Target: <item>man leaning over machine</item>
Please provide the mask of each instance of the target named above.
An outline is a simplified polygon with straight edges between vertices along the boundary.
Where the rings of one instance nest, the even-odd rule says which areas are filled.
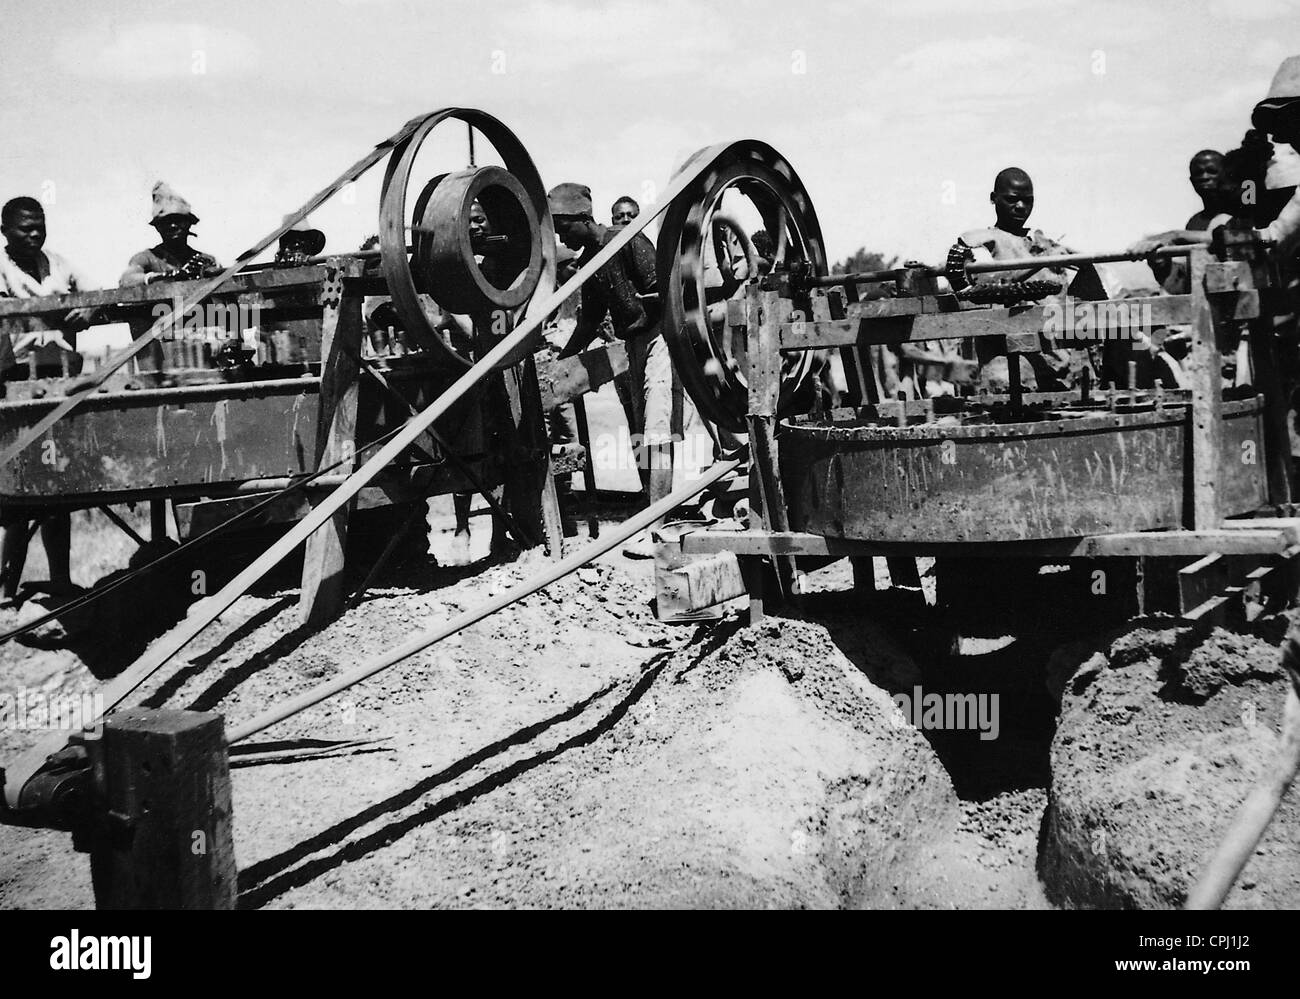
[[[674,413],[671,359],[659,325],[660,314],[654,249],[649,240],[634,239],[582,287],[580,320],[561,356],[576,355],[594,339],[605,316],[609,315],[616,336],[627,343],[635,422],[629,428],[634,445],[640,440],[637,458],[638,469],[651,506],[669,494],[672,488],[672,450],[674,441],[681,439],[681,414]],[[619,235],[619,230],[595,223],[589,187],[571,182],[555,186],[548,196],[557,236],[568,248],[580,252],[583,260],[588,260]],[[623,549],[631,557],[651,557],[653,552],[648,533]]]

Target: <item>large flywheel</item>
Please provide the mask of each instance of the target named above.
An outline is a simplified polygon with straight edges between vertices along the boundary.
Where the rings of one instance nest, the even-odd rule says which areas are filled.
[[[455,365],[469,365],[474,360],[470,345],[451,338],[432,320],[425,296],[446,312],[471,316],[487,347],[510,331],[516,320],[549,295],[555,287],[555,239],[544,186],[529,154],[510,129],[490,115],[474,109],[447,108],[428,116],[392,150],[383,184],[379,221],[381,265],[394,308],[407,333],[426,350],[438,352]],[[418,152],[434,128],[449,120],[461,121],[487,140],[505,165],[478,166],[437,174],[416,189],[412,213],[406,211]],[[485,213],[491,234],[481,246],[470,239],[469,210],[477,203]],[[510,353],[501,366],[515,365],[532,351],[535,340]]]
[[[729,430],[743,433],[748,406],[747,361],[743,337],[733,337],[725,322],[725,299],[744,296],[744,284],[761,279],[755,271],[799,269],[814,276],[828,271],[820,226],[808,194],[788,161],[766,143],[746,139],[721,149],[700,150],[682,169],[699,169],[699,161],[707,157],[711,161],[666,209],[658,243],[658,281],[664,297],[663,329],[678,375],[702,415]],[[789,415],[813,376],[811,353],[791,352],[783,355],[780,413]],[[772,245],[760,268],[755,267],[754,237],[760,228],[767,233]],[[739,251],[728,260],[728,243]]]

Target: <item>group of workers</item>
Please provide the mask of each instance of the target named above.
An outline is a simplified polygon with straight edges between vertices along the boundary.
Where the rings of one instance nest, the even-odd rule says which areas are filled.
[[[88,290],[92,287],[63,256],[44,248],[47,237],[46,219],[42,203],[34,197],[20,196],[7,201],[0,210],[0,231],[6,243],[0,258],[0,298],[26,298],[70,294]],[[120,282],[122,286],[146,283],[160,277],[181,279],[203,277],[219,268],[214,258],[188,245],[197,219],[187,201],[161,180],[152,190],[153,211],[150,224],[158,231],[159,243],[132,256]],[[66,355],[76,358],[77,334],[94,322],[96,310],[80,307],[46,322],[29,318],[26,331],[16,335],[0,335],[0,379],[7,380],[35,369],[37,376],[57,376],[66,372]],[[74,591],[70,573],[70,517],[66,512],[50,511],[42,518],[40,530],[49,568],[48,592],[57,597]],[[15,596],[19,581],[13,567],[22,565],[30,533],[28,513],[0,510],[3,540],[0,544],[0,565],[4,570],[3,588],[5,597]]]
[[[1250,226],[1274,245],[1284,278],[1299,287],[1297,249],[1300,245],[1300,154],[1300,55],[1284,60],[1265,99],[1256,104],[1243,146],[1227,154],[1208,149],[1197,152],[1189,163],[1189,179],[1202,204],[1182,228],[1146,237],[1129,249],[1143,255],[1169,244],[1208,243],[1219,226]],[[576,325],[560,348],[561,357],[575,355],[604,333],[627,343],[629,374],[618,385],[633,441],[639,443],[637,466],[651,504],[672,491],[672,444],[681,439],[684,416],[680,392],[674,393],[671,362],[661,329],[655,246],[640,232],[583,286]],[[967,294],[969,284],[1015,281],[1016,272],[965,278],[964,264],[981,260],[1016,260],[1071,252],[1028,224],[1034,205],[1033,182],[1026,172],[1012,166],[997,173],[990,196],[995,218],[992,226],[964,232],[949,250],[949,274],[955,290]],[[87,284],[61,255],[45,250],[46,222],[40,201],[21,196],[4,203],[0,225],[6,244],[0,259],[0,297],[36,297],[87,290]],[[152,189],[152,224],[160,242],[132,256],[120,282],[125,287],[163,278],[200,278],[219,269],[217,260],[189,245],[198,219],[184,198],[162,181]],[[972,357],[959,355],[938,344],[907,344],[900,347],[886,376],[889,391],[921,396],[951,391],[952,384],[1009,381],[1006,359],[986,355],[978,344]],[[596,221],[590,188],[570,181],[554,187],[547,196],[556,234],[567,251],[560,262],[560,280],[597,254],[640,214],[636,200],[624,195],[611,206],[609,225]],[[93,310],[77,308],[43,331],[0,337],[0,377],[14,372],[28,353],[50,347],[75,351],[77,332],[93,321]],[[1017,358],[1022,384],[1044,390],[1067,387],[1090,361],[1080,350],[1061,347],[1045,336],[1041,350]],[[56,592],[71,589],[68,561],[68,517],[46,516],[41,529],[50,563],[50,589]],[[1027,266],[1022,276],[1036,275],[1067,285],[1073,296],[1097,300],[1116,293],[1093,267],[1041,270]],[[1160,342],[1140,339],[1119,359],[1092,356],[1102,382],[1118,382],[1136,352],[1154,360],[1164,353]],[[320,247],[320,234],[300,223],[280,241],[286,262]],[[1185,293],[1188,279],[1185,265],[1151,257],[1152,272],[1169,293]],[[1282,340],[1282,357],[1296,357],[1294,317],[1280,317]],[[468,542],[468,499],[457,502],[457,538]],[[471,235],[491,232],[488,217],[477,204],[478,216],[469,219]],[[462,317],[444,317],[448,334],[471,335]],[[628,554],[650,554],[648,535],[629,547]],[[378,307],[366,317],[372,325],[393,320]],[[558,436],[566,434],[563,417],[551,420]],[[1291,371],[1287,387],[1300,385],[1300,370]],[[5,530],[5,547],[11,548],[13,531]],[[46,360],[38,357],[37,373],[45,373]],[[1147,378],[1161,378],[1159,364]],[[9,594],[18,581],[6,579]]]

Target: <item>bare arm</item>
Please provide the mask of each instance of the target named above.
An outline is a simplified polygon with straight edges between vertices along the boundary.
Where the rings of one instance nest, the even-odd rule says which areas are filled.
[[[151,269],[152,258],[150,254],[142,252],[131,257],[128,267],[119,280],[119,287],[128,287],[148,283],[154,273],[158,273]]]

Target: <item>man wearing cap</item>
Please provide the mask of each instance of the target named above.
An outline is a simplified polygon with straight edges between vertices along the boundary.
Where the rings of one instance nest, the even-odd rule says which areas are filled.
[[[120,286],[124,287],[147,283],[158,279],[189,280],[201,278],[221,269],[215,258],[190,246],[193,225],[199,221],[188,202],[163,181],[158,181],[152,189],[153,214],[150,224],[157,230],[162,240],[158,245],[134,254],[120,280]]]
[[[633,239],[582,288],[580,320],[561,356],[575,356],[594,339],[605,316],[610,316],[615,336],[627,343],[635,422],[629,428],[634,445],[640,442],[638,468],[651,505],[672,492],[672,446],[680,437],[681,413],[674,413],[671,360],[660,330],[655,253],[650,240]],[[590,188],[576,183],[562,183],[547,195],[557,235],[565,246],[581,253],[582,261],[589,261],[620,234],[620,230],[595,223]],[[647,558],[653,553],[647,538],[624,549],[626,554]]]

